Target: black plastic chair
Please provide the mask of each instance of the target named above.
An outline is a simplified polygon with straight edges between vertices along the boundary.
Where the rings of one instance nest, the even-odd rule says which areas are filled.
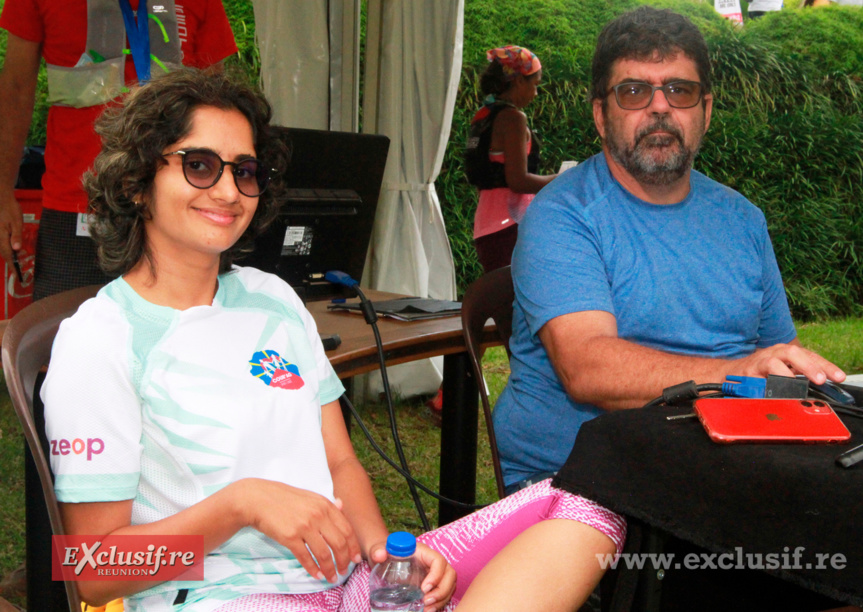
[[[41,402],[37,401],[43,373],[50,359],[51,347],[61,321],[75,313],[81,303],[95,295],[101,286],[91,286],[61,293],[38,301],[26,307],[9,322],[2,339],[2,363],[7,386],[13,406],[21,424],[31,457],[39,482],[33,482],[27,474],[27,548],[28,610],[56,610],[68,602],[69,612],[81,612],[81,604],[76,581],[65,581],[65,603],[62,589],[51,589],[51,534],[63,535],[64,531],[52,479]]]
[[[488,434],[499,497],[504,497],[504,485],[492,419],[492,412],[483,378],[481,360],[484,349],[482,342],[486,323],[491,318],[495,324],[497,335],[510,358],[509,342],[512,331],[512,322],[514,291],[510,267],[507,266],[485,274],[470,285],[464,294],[461,312],[465,342],[480,393]]]

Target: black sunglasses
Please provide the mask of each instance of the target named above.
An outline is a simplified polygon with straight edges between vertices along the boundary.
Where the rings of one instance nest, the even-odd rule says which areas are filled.
[[[700,82],[680,80],[667,83],[661,86],[655,86],[642,82],[625,82],[611,88],[614,92],[617,103],[624,110],[638,110],[648,107],[651,103],[656,90],[662,90],[670,107],[684,109],[694,107],[702,99],[702,86]]]
[[[249,158],[236,162],[223,161],[215,152],[206,149],[190,149],[165,153],[163,157],[178,155],[182,156],[182,166],[184,175],[188,183],[194,187],[201,189],[208,189],[218,182],[226,166],[232,166],[231,170],[237,189],[244,195],[250,197],[257,197],[265,191],[269,183],[270,177],[270,170],[255,158]]]

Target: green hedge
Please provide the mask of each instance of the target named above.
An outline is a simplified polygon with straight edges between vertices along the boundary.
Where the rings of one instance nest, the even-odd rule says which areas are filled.
[[[650,2],[688,15],[702,29],[710,47],[714,71],[715,101],[713,120],[695,168],[742,193],[765,211],[794,316],[802,319],[860,313],[863,293],[863,94],[863,10],[847,7],[782,11],[736,27],[717,15],[710,4],[686,0]],[[469,121],[480,102],[477,77],[485,65],[484,51],[503,44],[521,44],[534,50],[543,61],[543,85],[539,96],[526,111],[543,144],[542,173],[554,172],[563,159],[583,160],[600,150],[587,96],[591,56],[597,35],[607,20],[641,3],[630,0],[537,0],[527,3],[516,0],[466,0],[464,66],[450,142],[437,184],[455,257],[460,290],[480,273],[470,237],[477,196],[464,178],[462,152]]]

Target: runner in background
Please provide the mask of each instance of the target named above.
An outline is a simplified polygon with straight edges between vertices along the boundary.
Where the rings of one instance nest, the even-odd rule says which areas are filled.
[[[36,248],[34,300],[80,286],[105,283],[110,280],[98,267],[95,250],[86,223],[87,200],[80,181],[102,146],[92,127],[95,120],[109,102],[137,83],[180,64],[203,68],[215,66],[238,50],[221,0],[119,0],[6,0],[0,19],[0,26],[9,32],[7,52],[0,78],[0,177],[0,257],[11,263],[12,252],[22,250],[22,213],[13,191],[29,124],[32,118],[40,59],[47,63],[50,107],[47,127],[46,172],[42,180],[43,206]]]

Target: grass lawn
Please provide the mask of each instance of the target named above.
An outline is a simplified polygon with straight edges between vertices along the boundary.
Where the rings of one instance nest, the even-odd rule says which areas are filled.
[[[0,384],[0,500],[0,520],[5,527],[0,535],[0,575],[4,576],[22,563],[24,558],[24,530],[23,437],[10,403],[5,384]],[[409,465],[418,479],[433,490],[438,490],[440,429],[435,427],[422,398],[398,402],[396,410],[400,433]],[[419,534],[422,528],[404,480],[379,458],[355,424],[351,433],[357,453],[370,475],[385,518],[391,530],[404,530]],[[801,342],[833,361],[848,373],[863,373],[863,319],[841,319],[833,321],[797,325]],[[496,500],[496,490],[482,415],[480,410],[477,503],[488,503]],[[384,405],[372,404],[359,407],[360,413],[376,439],[391,456],[395,456]],[[484,361],[487,382],[494,402],[503,388],[509,373],[508,363],[503,348],[488,350]],[[432,525],[436,525],[438,502],[428,495],[420,494]],[[13,603],[24,605],[24,601],[8,597]]]
[[[863,331],[863,319],[847,318],[823,322],[806,323],[797,325],[798,334],[802,344],[840,366],[848,374],[858,374],[863,373]]]
[[[12,408],[4,382],[0,387],[0,524],[5,525],[0,536],[0,576],[5,576],[24,561],[24,494],[23,435],[17,418]],[[23,606],[25,602],[6,597],[11,601]]]

